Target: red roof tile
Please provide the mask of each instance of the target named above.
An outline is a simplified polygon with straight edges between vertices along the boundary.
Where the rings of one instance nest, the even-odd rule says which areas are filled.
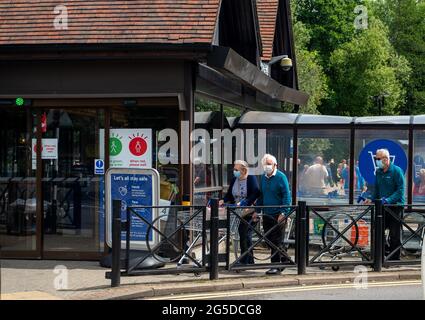
[[[220,0],[116,0],[112,1],[102,0],[7,0],[0,0],[0,45],[9,44],[32,44],[117,43],[169,43],[173,44],[186,43],[212,43],[217,18],[219,10]],[[54,21],[58,14],[53,11],[57,5],[65,5],[68,12],[68,30],[57,30],[54,26]]]
[[[269,61],[272,56],[273,46],[276,24],[277,13],[279,0],[257,0],[257,10],[260,27],[260,30],[263,47],[263,53],[262,60]]]

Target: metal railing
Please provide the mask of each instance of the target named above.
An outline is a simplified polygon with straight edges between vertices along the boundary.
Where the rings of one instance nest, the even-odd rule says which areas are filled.
[[[197,274],[207,271],[207,254],[206,250],[207,240],[206,234],[209,226],[206,220],[206,206],[143,206],[127,207],[126,214],[126,220],[122,222],[121,211],[121,201],[113,200],[112,238],[112,271],[106,273],[106,278],[110,278],[113,286],[120,286],[120,276],[135,276],[159,274],[169,274],[192,273]],[[145,233],[145,241],[139,244],[147,253],[130,260],[131,240],[132,228],[135,222],[142,225]],[[164,264],[176,263],[176,267],[169,267],[161,269],[138,269],[148,259]],[[200,258],[193,257],[190,253],[199,239],[203,239],[200,244],[201,248]],[[196,241],[187,247],[187,232],[194,232]],[[124,264],[122,264],[121,253],[123,230],[125,231]],[[167,214],[158,214],[153,220],[153,210],[166,209]],[[180,262],[184,259],[191,261],[193,265],[184,268]],[[171,228],[163,227],[161,222],[174,224]]]
[[[381,199],[370,205],[341,205],[309,206],[304,202],[300,202],[295,206],[228,207],[220,210],[217,199],[211,199],[210,206],[162,206],[128,207],[126,221],[121,221],[121,201],[113,201],[112,248],[112,271],[107,273],[107,278],[111,278],[113,287],[120,284],[119,276],[139,275],[193,273],[197,275],[207,271],[211,280],[219,278],[219,270],[235,271],[274,268],[296,267],[298,274],[305,274],[308,267],[331,268],[335,271],[344,266],[353,267],[359,265],[370,266],[375,271],[380,272],[383,266],[413,264],[419,264],[425,230],[425,205],[413,205],[399,206],[383,205]],[[129,256],[132,231],[132,224],[135,220],[145,225],[145,247],[148,255],[131,260]],[[401,242],[390,251],[385,250],[387,224],[390,216],[400,226]],[[270,217],[261,211],[268,208],[277,208],[286,214],[284,219],[269,226],[264,227]],[[148,257],[166,265],[161,269],[137,269]],[[414,248],[417,259],[404,259],[392,261],[392,257],[400,250],[411,253]],[[273,242],[271,235],[282,228],[287,235],[281,243]],[[257,211],[257,223],[252,223],[252,219],[245,216],[242,210]],[[240,246],[240,227],[245,229],[243,236],[250,238],[249,245]],[[125,257],[123,266],[120,258],[122,237],[125,241]],[[160,225],[166,215],[171,227],[167,231]],[[166,214],[161,214],[152,219],[152,212],[159,209],[168,210]],[[220,253],[219,248],[225,242],[225,254]],[[275,255],[280,256],[280,261],[269,262]],[[165,244],[173,255],[163,253]],[[182,267],[184,259],[193,265]],[[395,213],[396,208],[403,211],[400,215]],[[413,243],[418,247],[412,248]],[[124,237],[121,230],[125,230]]]
[[[288,236],[293,230],[294,222],[288,223],[291,218],[297,222],[298,206],[252,206],[248,207],[227,207],[227,257],[226,270],[239,270],[273,268],[283,268],[297,265],[295,261],[297,257],[293,259],[284,248],[285,241],[279,241],[280,245],[274,241],[274,237],[285,239],[285,232]],[[245,249],[240,245],[240,255],[238,245],[233,245],[235,260],[231,263],[231,248],[230,241],[235,238],[235,233],[239,233],[239,242],[240,244],[244,241],[248,242]],[[262,209],[272,208],[280,211],[285,212],[285,217],[278,222],[276,218],[265,213],[261,213]],[[267,246],[266,250],[262,248],[262,256],[254,254],[254,250],[263,245]],[[255,238],[252,244],[242,237],[251,238],[251,232]],[[255,262],[256,261],[266,261],[280,260],[269,263]],[[257,221],[253,221],[252,215],[256,212]],[[300,230],[295,227],[295,234]]]
[[[381,234],[383,241],[384,258],[383,262],[383,266],[406,264],[412,265],[413,264],[417,265],[421,263],[421,253],[425,230],[425,205],[407,205],[403,206],[387,205],[383,205],[383,225],[389,228],[389,234]],[[417,257],[415,259],[401,260],[401,256],[406,256],[409,254]],[[392,244],[393,240],[397,245]],[[393,233],[396,233],[400,236],[397,236]],[[395,237],[395,239],[390,238]]]
[[[375,207],[372,205],[368,206],[339,205],[335,206],[307,206],[307,217],[309,228],[307,235],[307,248],[308,266],[314,266],[323,268],[330,267],[334,270],[338,270],[340,266],[348,265],[352,266],[359,265],[374,265],[373,231],[375,226]],[[309,256],[313,250],[312,257]],[[312,229],[310,233],[310,226]]]

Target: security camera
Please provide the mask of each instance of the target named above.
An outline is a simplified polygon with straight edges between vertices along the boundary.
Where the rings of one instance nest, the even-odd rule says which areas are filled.
[[[291,59],[287,56],[283,56],[283,57],[280,62],[280,64],[283,70],[285,71],[289,71],[293,66],[292,59]]]

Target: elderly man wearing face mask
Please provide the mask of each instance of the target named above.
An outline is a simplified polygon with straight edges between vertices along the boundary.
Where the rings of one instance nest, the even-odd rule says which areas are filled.
[[[275,205],[282,206],[287,206],[291,205],[291,197],[288,180],[284,173],[278,170],[276,158],[269,154],[263,156],[262,162],[265,174],[261,178],[260,188],[261,192],[256,204],[258,206],[271,206]],[[290,210],[277,207],[271,207],[269,208],[263,208],[263,228],[265,233],[272,229],[273,229],[266,238],[277,247],[281,248],[283,240],[285,224],[284,224],[279,227],[274,227],[286,219],[286,215]],[[286,258],[282,256],[280,252],[275,248],[270,246],[271,252],[271,263],[280,263],[285,262]],[[267,274],[276,275],[281,273],[284,268],[272,268],[265,273]],[[256,219],[255,214],[253,219]]]
[[[401,168],[391,163],[390,158],[389,151],[385,149],[379,149],[376,153],[375,159],[377,167],[374,192],[372,196],[373,200],[381,199],[384,204],[399,205],[390,207],[390,210],[399,218],[401,218],[403,214],[403,206],[405,203],[405,179],[404,174]],[[386,247],[386,255],[393,254],[388,258],[391,260],[400,260],[400,249],[395,250],[401,246],[401,222],[387,212],[385,215],[385,228],[389,230],[389,247]],[[368,200],[364,203],[371,203],[371,200]]]

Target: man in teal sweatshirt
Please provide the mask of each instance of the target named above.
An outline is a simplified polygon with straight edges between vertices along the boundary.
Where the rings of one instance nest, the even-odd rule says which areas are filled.
[[[381,199],[384,204],[400,205],[396,207],[394,206],[388,208],[400,219],[403,217],[403,206],[405,203],[405,177],[402,169],[390,162],[390,158],[389,151],[385,149],[379,149],[376,153],[375,161],[378,168],[376,172],[375,187],[372,198],[375,200]],[[401,246],[401,223],[397,219],[387,212],[385,215],[385,229],[389,229],[389,247],[386,248],[386,255],[393,253],[392,255],[388,257],[391,260],[400,260],[400,249],[396,249]]]
[[[269,154],[267,154],[263,157],[262,162],[265,174],[261,178],[260,188],[261,193],[256,203],[257,206],[271,206],[275,205],[280,206],[291,206],[291,197],[288,180],[284,173],[277,169],[277,162],[275,157]],[[278,227],[274,227],[286,219],[286,215],[290,212],[289,208],[270,207],[272,208],[263,208],[263,225],[264,233],[267,233],[270,229],[274,228],[266,238],[277,247],[281,248],[284,235],[285,224]],[[271,250],[271,263],[279,263],[284,262],[287,258],[281,255],[281,253],[273,247],[269,246]],[[265,273],[275,275],[281,273],[282,268],[272,268]]]

